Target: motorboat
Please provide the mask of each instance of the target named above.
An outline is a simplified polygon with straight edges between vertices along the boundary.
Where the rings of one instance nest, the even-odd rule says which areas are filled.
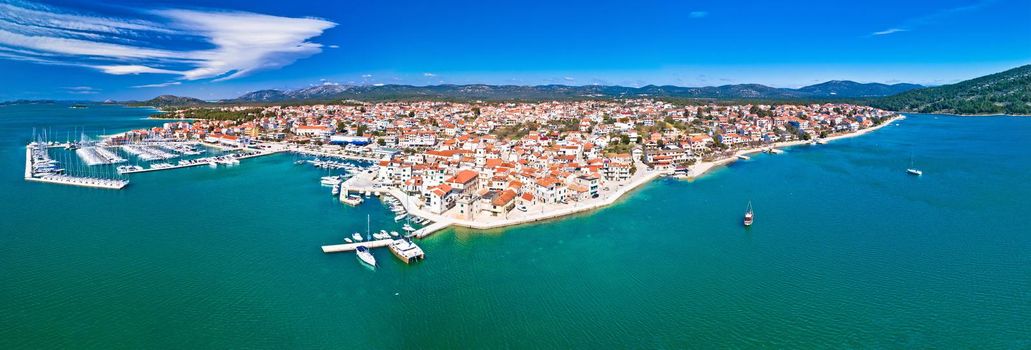
[[[327,186],[336,186],[343,182],[342,181],[338,176],[326,176],[321,178],[321,184]]]

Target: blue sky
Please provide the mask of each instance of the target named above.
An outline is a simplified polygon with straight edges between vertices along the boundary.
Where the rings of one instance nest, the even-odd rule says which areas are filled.
[[[945,84],[1031,63],[1031,0],[852,1],[426,1],[218,1],[79,1],[45,2],[0,0],[0,99],[143,99],[166,93],[209,99],[228,98],[262,88],[296,88],[319,84],[439,84],[443,83],[672,85],[691,86],[758,83],[781,87],[796,87],[834,79],[892,83]]]

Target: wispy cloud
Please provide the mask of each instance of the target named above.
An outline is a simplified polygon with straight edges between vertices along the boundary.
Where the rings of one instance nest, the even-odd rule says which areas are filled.
[[[965,12],[974,11],[997,2],[999,0],[981,0],[968,5],[961,6],[942,9],[928,14],[911,18],[897,26],[883,30],[870,33],[870,36],[880,36],[913,30],[926,25],[940,22],[954,16]]]
[[[320,53],[323,45],[309,41],[337,24],[322,19],[281,17],[247,12],[179,9],[140,10],[137,18],[102,16],[28,2],[0,3],[0,58],[42,63],[88,67],[110,74],[162,74],[175,75],[182,80],[210,79],[223,80],[241,77],[261,70],[280,68],[303,58]]]
[[[436,75],[436,74],[428,72],[423,73],[423,76],[426,77],[435,77]]]
[[[892,28],[888,29],[871,33],[871,35],[879,36],[880,35],[885,35],[907,31],[906,29],[896,28]]]
[[[697,19],[707,17],[709,13],[706,11],[691,11],[688,15],[689,18],[693,19]]]
[[[154,88],[171,86],[175,85],[179,85],[182,83],[179,81],[170,81],[170,82],[151,84],[149,84],[133,86],[133,88]]]
[[[74,86],[72,87],[68,87],[62,88],[66,91],[71,94],[95,94],[99,93],[99,90],[89,86]]]

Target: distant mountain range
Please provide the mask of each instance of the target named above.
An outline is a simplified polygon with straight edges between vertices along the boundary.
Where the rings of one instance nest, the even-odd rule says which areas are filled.
[[[888,97],[871,101],[871,105],[879,108],[907,112],[973,114],[1008,114],[1031,115],[1031,65],[1025,65],[1010,70],[948,85],[913,90]]]
[[[165,95],[146,101],[130,101],[126,104],[162,107],[199,106],[215,104],[248,104],[328,102],[347,100],[372,101],[401,100],[504,101],[525,101],[630,98],[667,98],[739,100],[822,101],[852,101],[890,110],[910,112],[970,114],[1031,114],[1031,64],[954,84],[926,88],[915,84],[899,84],[861,83],[835,80],[796,89],[771,87],[758,84],[742,84],[702,87],[655,86],[633,87],[598,85],[581,86],[551,85],[528,86],[475,84],[418,86],[406,85],[375,85],[355,86],[328,84],[292,90],[261,90],[248,93],[233,99],[209,102],[194,98]]]
[[[849,81],[830,81],[825,83],[803,87],[799,89],[777,88],[756,84],[744,84],[702,87],[654,86],[650,85],[638,88],[631,87],[599,85],[579,86],[555,85],[522,86],[514,85],[487,85],[483,84],[418,86],[404,85],[378,85],[368,86],[322,85],[293,90],[261,90],[248,93],[237,98],[223,101],[228,103],[267,102],[279,102],[352,99],[357,100],[395,100],[418,99],[465,100],[499,101],[512,100],[563,100],[593,98],[622,98],[643,97],[668,98],[760,99],[819,99],[880,97],[922,87],[914,84],[900,84],[890,85],[875,83],[866,84]]]

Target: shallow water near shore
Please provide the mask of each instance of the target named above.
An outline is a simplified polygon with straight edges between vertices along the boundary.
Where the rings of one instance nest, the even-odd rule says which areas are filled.
[[[399,229],[390,212],[373,199],[355,209],[336,202],[318,180],[326,171],[293,164],[290,154],[256,158],[230,168],[194,168],[135,175],[126,190],[110,191],[23,182],[24,147],[34,127],[50,127],[60,141],[72,126],[113,132],[165,123],[142,119],[153,110],[106,106],[72,110],[63,105],[0,106],[0,295],[0,348],[283,348],[397,348],[602,347],[953,348],[1023,348],[1031,345],[1031,226],[1024,213],[1031,190],[1030,118],[915,115],[869,134],[824,145],[791,147],[782,155],[763,154],[732,163],[691,182],[666,178],[644,185],[610,207],[557,220],[488,231],[449,229],[420,241],[428,260],[408,267],[383,250],[373,251],[381,267],[369,271],[351,254],[323,254],[319,248],[365,228],[367,214],[373,229]],[[755,226],[743,229],[740,220],[749,200],[756,210]],[[923,176],[906,175],[911,155]]]

